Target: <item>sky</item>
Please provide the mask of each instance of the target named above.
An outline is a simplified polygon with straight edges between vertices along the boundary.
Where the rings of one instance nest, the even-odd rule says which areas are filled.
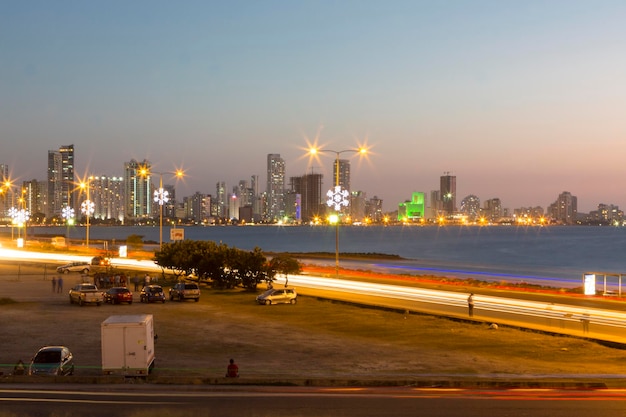
[[[170,184],[169,172],[182,168],[187,176],[176,185],[177,198],[197,192],[215,195],[215,183],[225,180],[228,188],[257,174],[265,190],[267,153],[279,153],[285,160],[287,177],[323,172],[325,189],[332,185],[332,166],[338,150],[343,158],[352,158],[352,188],[383,199],[385,210],[391,211],[417,191],[428,193],[439,188],[439,176],[449,173],[457,177],[457,206],[466,195],[475,194],[482,201],[499,197],[506,208],[549,206],[563,190],[577,196],[580,213],[596,209],[599,203],[616,204],[626,210],[624,183],[626,175],[626,1],[532,0],[287,1],[35,0],[22,1],[0,0],[0,163],[9,165],[13,180],[46,180],[47,152],[74,143],[77,175],[122,175],[125,161],[148,159]],[[315,144],[328,151],[315,161],[307,157],[307,147]],[[348,150],[368,146],[366,159]]]

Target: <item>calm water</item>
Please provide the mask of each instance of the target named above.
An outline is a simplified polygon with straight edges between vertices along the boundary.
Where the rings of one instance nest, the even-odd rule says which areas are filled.
[[[447,271],[504,276],[509,275],[519,278],[570,278],[578,284],[582,273],[587,271],[610,272],[626,272],[626,259],[623,252],[626,247],[626,228],[602,227],[517,227],[513,226],[481,227],[448,226],[437,227],[370,226],[366,227],[339,227],[339,252],[354,253],[379,253],[399,255],[409,261],[393,263],[391,267],[418,271],[441,270],[445,267]],[[335,252],[335,231],[334,227],[229,226],[197,227],[184,227],[185,238],[195,240],[210,240],[247,250],[258,247],[265,251],[318,252]],[[91,226],[90,239],[125,240],[127,236],[134,234],[143,236],[144,241],[159,241],[159,227],[105,227]],[[40,233],[66,235],[66,228],[31,228],[27,232],[31,235]],[[75,227],[69,230],[71,239],[85,239],[85,227]],[[169,242],[169,227],[163,227],[163,242]]]

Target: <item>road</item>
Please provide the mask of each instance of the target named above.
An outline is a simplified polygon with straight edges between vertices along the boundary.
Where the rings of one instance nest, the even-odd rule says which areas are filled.
[[[38,386],[5,386],[0,391],[0,406],[4,412],[22,416],[58,415],[68,416],[131,416],[142,415],[246,417],[283,416],[376,416],[413,417],[417,415],[456,417],[510,416],[557,417],[585,416],[604,417],[623,415],[626,411],[626,390],[490,389],[448,389],[403,387],[343,388],[228,386],[206,388],[193,386],[184,387],[123,385],[78,387],[71,385],[54,385],[54,389]]]

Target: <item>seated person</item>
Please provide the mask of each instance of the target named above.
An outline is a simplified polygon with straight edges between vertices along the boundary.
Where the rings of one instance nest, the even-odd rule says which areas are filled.
[[[235,364],[233,359],[230,359],[229,364],[227,367],[227,370],[226,377],[239,377],[238,372],[238,366]]]

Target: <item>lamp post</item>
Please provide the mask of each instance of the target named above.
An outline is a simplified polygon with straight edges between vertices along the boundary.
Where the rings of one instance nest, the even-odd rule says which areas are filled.
[[[95,205],[90,199],[90,182],[91,178],[88,178],[86,182],[81,182],[80,185],[81,189],[86,189],[86,200],[81,203],[81,211],[86,217],[86,248],[89,249],[89,235],[90,221],[90,217],[95,211]]]
[[[66,221],[66,228],[67,226],[66,233],[67,243],[69,246],[69,228],[71,223],[72,223],[75,216],[75,210],[69,206],[65,206],[62,210],[62,216]]]
[[[335,223],[335,268],[336,276],[339,276],[339,228],[340,218],[339,213],[343,207],[349,207],[349,191],[341,187],[339,179],[340,179],[339,170],[340,155],[344,153],[356,153],[364,156],[367,152],[366,148],[360,147],[362,148],[346,149],[338,151],[335,150],[311,148],[309,151],[310,155],[315,155],[319,153],[335,153],[335,175],[334,188],[330,190],[326,194],[328,198],[326,204],[330,207],[334,208],[336,214],[332,216],[331,221]]]
[[[163,205],[170,201],[169,192],[163,188],[163,175],[168,174],[172,174],[178,179],[184,177],[184,171],[179,169],[175,171],[169,172],[161,172],[151,171],[147,168],[143,168],[140,172],[140,175],[144,177],[149,177],[151,173],[158,174],[159,176],[159,188],[153,192],[153,201],[159,204],[159,250],[161,250],[163,237],[162,238],[163,216]]]
[[[8,211],[8,214],[11,219],[11,239],[13,242],[14,236],[14,225],[15,219],[17,215],[18,210],[14,207],[14,197],[15,193],[13,189],[11,180],[4,178],[3,186],[7,193],[10,191],[11,193],[11,206]]]

